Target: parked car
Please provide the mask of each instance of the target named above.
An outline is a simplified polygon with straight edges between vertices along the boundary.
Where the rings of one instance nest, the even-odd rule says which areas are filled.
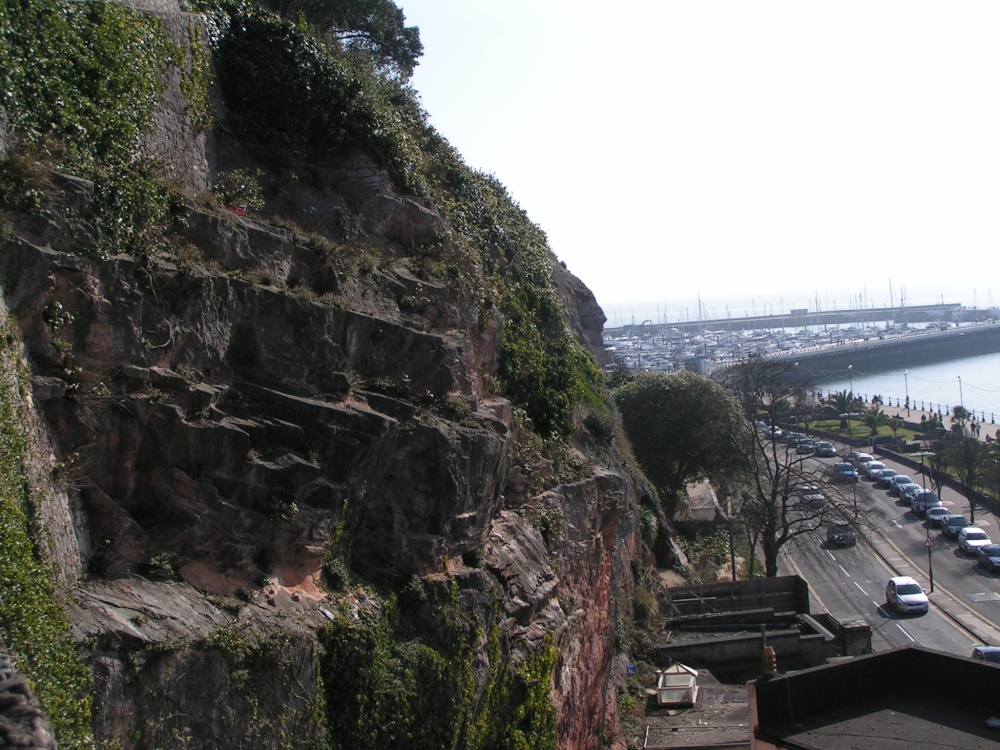
[[[832,468],[834,478],[839,481],[850,482],[855,483],[859,481],[859,476],[853,464],[845,461],[835,464]]]
[[[921,491],[921,485],[912,482],[909,483],[898,485],[896,489],[896,493],[908,506],[911,502],[911,498]]]
[[[921,586],[910,576],[900,576],[889,579],[885,591],[885,599],[887,606],[893,607],[900,614],[915,612],[920,613],[926,613],[929,608],[929,601]]]
[[[860,470],[863,465],[869,463],[874,460],[874,457],[870,454],[862,452],[860,453],[854,453],[853,457],[849,454],[849,458]]]
[[[970,522],[964,516],[956,514],[951,514],[943,520],[941,527],[943,535],[956,540],[961,529],[969,526]]]
[[[770,427],[766,427],[764,431],[767,434],[771,437],[776,439],[780,438],[783,433],[781,429],[776,426],[772,426]]]
[[[872,473],[875,472],[880,471],[886,468],[886,464],[872,460],[863,463],[859,466],[859,470],[862,474],[870,479],[872,478]]]
[[[802,485],[799,489],[800,498],[802,503],[806,505],[820,505],[824,502],[825,498],[818,486],[810,484],[808,485]]]
[[[936,500],[929,500],[923,503],[918,504],[913,511],[918,518],[924,518],[930,510],[943,508],[947,510],[941,502],[942,501],[934,499]]]
[[[972,651],[972,658],[990,662],[994,664],[1000,664],[1000,646],[976,646]]]
[[[960,529],[958,533],[958,543],[961,550],[967,554],[975,554],[979,548],[993,543],[988,534],[983,529],[970,525]]]
[[[936,528],[939,527],[943,521],[947,516],[951,515],[950,511],[941,505],[934,507],[932,507],[925,511],[927,526]]]
[[[837,456],[837,451],[832,442],[826,441],[818,441],[816,444],[816,455],[819,457],[824,457],[831,458]]]
[[[991,543],[980,547],[977,551],[978,564],[988,572],[993,573],[1000,572],[1000,544]]]
[[[891,477],[889,484],[889,490],[890,494],[896,495],[901,497],[900,490],[900,486],[907,484],[915,484],[909,475],[898,473]]]
[[[877,486],[881,488],[888,489],[890,488],[892,478],[897,475],[896,471],[890,468],[880,469],[878,474],[874,479]]]
[[[913,510],[917,510],[918,505],[925,504],[931,504],[934,502],[938,502],[941,500],[933,490],[927,490],[921,489],[921,491],[913,494],[910,500],[910,505]]]
[[[827,528],[827,541],[832,544],[841,545],[848,545],[855,544],[856,540],[855,534],[850,524],[846,521],[840,520],[836,520]]]
[[[994,646],[985,646],[978,646],[974,648],[971,657],[974,659],[982,660],[996,664],[1000,664],[1000,647]]]
[[[816,449],[816,443],[809,439],[801,439],[796,446],[796,454],[804,454],[813,453]]]

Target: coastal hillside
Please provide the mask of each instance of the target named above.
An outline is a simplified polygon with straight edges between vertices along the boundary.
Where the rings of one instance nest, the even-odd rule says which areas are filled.
[[[604,316],[590,291],[552,256],[544,235],[494,177],[472,170],[428,120],[407,80],[420,55],[419,37],[391,2],[65,2],[36,0],[0,6],[0,432],[0,641],[34,691],[62,748],[502,748],[625,747],[619,700],[636,636],[636,602],[649,600],[651,556],[638,519],[652,492],[637,474],[602,376]]]

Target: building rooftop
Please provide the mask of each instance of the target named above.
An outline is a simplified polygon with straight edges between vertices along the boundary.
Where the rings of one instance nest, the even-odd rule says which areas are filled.
[[[750,738],[747,702],[747,691],[745,685],[729,685],[721,683],[706,670],[698,670],[698,699],[694,706],[680,709],[650,705],[646,712],[646,728],[642,746],[648,750],[656,748],[673,750],[711,748],[749,747]]]
[[[989,727],[987,720],[1000,717],[1000,667],[915,646],[909,646],[786,675],[761,678],[748,684],[751,722],[756,747],[811,748],[815,750],[880,749],[962,748],[966,750],[996,748],[1000,742],[1000,730]]]

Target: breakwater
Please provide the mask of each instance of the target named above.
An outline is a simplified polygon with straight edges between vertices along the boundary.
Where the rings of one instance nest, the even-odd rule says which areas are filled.
[[[906,336],[847,343],[843,345],[772,355],[776,359],[798,363],[804,381],[826,378],[836,373],[846,373],[849,367],[859,371],[874,372],[885,370],[900,370],[905,368],[977,355],[1000,352],[1000,324],[995,322],[946,330],[911,334]]]
[[[683,321],[661,322],[645,320],[617,327],[605,328],[604,335],[609,337],[657,333],[672,329],[684,332],[719,331],[768,330],[824,326],[848,326],[853,325],[872,326],[877,322],[889,322],[901,324],[927,323],[932,321],[955,322],[973,322],[987,319],[990,313],[985,310],[969,309],[956,302],[924,305],[818,311],[794,310],[788,313],[765,315],[751,315],[721,318],[709,318]]]

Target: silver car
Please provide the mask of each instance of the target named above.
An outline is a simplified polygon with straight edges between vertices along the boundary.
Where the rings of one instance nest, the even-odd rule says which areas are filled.
[[[929,608],[929,600],[922,588],[911,576],[898,576],[890,579],[886,586],[885,595],[886,605],[892,607],[898,614],[915,613],[926,613]]]
[[[862,464],[860,471],[868,478],[873,478],[873,473],[878,472],[886,468],[885,464],[881,462],[872,460]]]

